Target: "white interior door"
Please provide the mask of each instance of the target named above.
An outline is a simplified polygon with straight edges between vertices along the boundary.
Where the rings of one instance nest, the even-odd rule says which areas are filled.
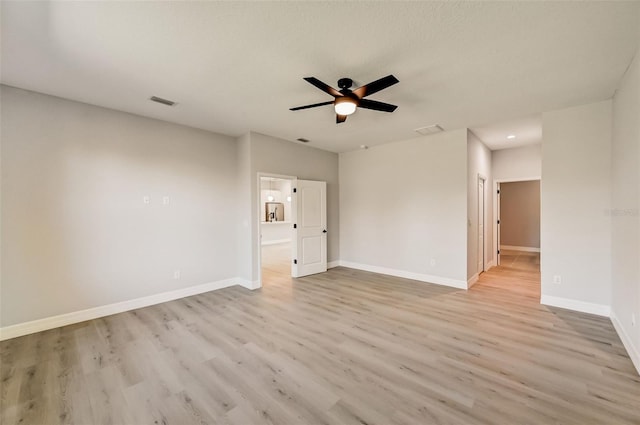
[[[485,233],[484,194],[484,180],[479,178],[478,183],[478,257],[478,261],[477,270],[479,274],[485,270],[484,264],[485,250],[484,251],[485,241]]]
[[[292,267],[292,277],[300,277],[327,271],[327,230],[326,199],[326,182],[316,181],[297,180],[294,192],[296,210],[294,228],[294,259]]]

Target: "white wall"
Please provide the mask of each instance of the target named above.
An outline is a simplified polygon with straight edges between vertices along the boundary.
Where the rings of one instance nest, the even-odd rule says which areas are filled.
[[[252,132],[248,135],[249,155],[249,174],[251,209],[240,213],[242,222],[249,219],[250,237],[238,241],[243,245],[241,252],[250,251],[250,263],[243,262],[238,274],[243,278],[250,281],[253,287],[257,287],[259,272],[258,266],[259,246],[259,226],[258,173],[264,173],[298,177],[299,179],[327,181],[327,228],[328,261],[337,261],[339,257],[339,242],[338,237],[340,229],[338,206],[338,154],[321,150],[258,133]],[[243,162],[247,162],[246,158],[239,158]],[[242,154],[247,155],[243,150]]]
[[[611,101],[604,101],[543,114],[543,128],[541,200],[541,246],[542,302],[600,314],[607,315],[611,301],[611,220],[608,213],[611,203],[611,141],[612,107]],[[562,284],[553,284],[553,275],[561,275]]]
[[[530,248],[539,250],[540,246],[540,180],[525,181],[501,183],[500,190],[500,243],[502,248],[513,247]]]
[[[251,158],[250,133],[247,133],[236,140],[236,158],[237,164],[236,183],[238,198],[237,247],[237,256],[236,263],[238,275],[248,287],[253,287],[250,272],[254,258],[251,244],[252,232],[252,217],[251,181],[252,177],[251,172]]]
[[[1,325],[6,326],[235,277],[236,269],[236,146],[232,138],[194,129],[9,87],[1,86],[2,232]],[[175,269],[182,271],[179,281],[172,278]],[[171,197],[168,206],[161,203],[163,196]],[[143,196],[150,196],[150,204],[143,204]]]
[[[262,222],[260,226],[261,236],[261,245],[269,245],[277,243],[289,242],[292,240],[293,234],[292,223],[288,222]]]
[[[340,154],[340,243],[341,263],[351,266],[466,288],[467,198],[467,129],[462,129]],[[431,266],[432,257],[437,262]]]
[[[637,369],[640,373],[640,49],[631,66],[625,75],[616,93],[613,103],[612,193],[612,319]],[[635,315],[635,326],[632,325],[632,314]]]
[[[538,144],[514,148],[497,150],[492,152],[492,165],[493,179],[496,181],[511,181],[539,179],[541,175],[542,161],[542,145]]]
[[[483,270],[478,269],[479,257],[479,215],[478,204],[479,198],[478,179],[481,174],[485,179],[484,191],[485,195],[484,209],[485,233],[485,262],[487,270],[493,259],[493,201],[491,152],[475,134],[468,130],[467,141],[467,246],[467,279],[470,279]]]

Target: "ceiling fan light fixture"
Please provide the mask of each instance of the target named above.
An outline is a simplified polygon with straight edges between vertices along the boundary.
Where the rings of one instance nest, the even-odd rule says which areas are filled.
[[[399,81],[394,75],[389,75],[353,90],[350,89],[354,81],[349,78],[342,78],[338,81],[338,85],[342,90],[337,90],[314,77],[306,77],[303,79],[322,91],[334,97],[334,100],[290,108],[291,111],[296,111],[328,105],[333,105],[336,113],[336,124],[344,123],[349,115],[353,114],[357,108],[362,108],[391,113],[396,110],[398,106],[364,98],[385,89],[399,82]]]
[[[336,114],[345,116],[350,115],[354,113],[356,109],[356,103],[353,99],[346,97],[336,98],[334,107]]]

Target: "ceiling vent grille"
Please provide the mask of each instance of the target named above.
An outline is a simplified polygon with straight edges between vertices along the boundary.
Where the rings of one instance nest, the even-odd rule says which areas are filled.
[[[428,135],[438,133],[444,131],[443,128],[436,124],[424,127],[415,129],[416,132],[423,135]]]
[[[176,105],[176,102],[162,98],[156,96],[152,96],[149,100],[153,101],[154,102],[169,106],[173,106]]]

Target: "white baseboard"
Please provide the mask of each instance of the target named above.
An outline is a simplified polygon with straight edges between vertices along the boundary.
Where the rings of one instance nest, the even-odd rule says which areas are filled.
[[[291,239],[278,239],[280,240],[262,241],[261,244],[263,246],[272,245],[291,242]]]
[[[340,261],[338,260],[334,261],[331,261],[327,263],[327,268],[329,269],[334,268],[340,266]]]
[[[511,250],[527,252],[540,252],[540,248],[532,247],[517,246],[501,245],[500,248],[502,250]]]
[[[193,286],[134,299],[87,309],[17,324],[0,328],[0,341],[85,321],[166,302],[232,286],[240,283],[240,279],[234,278]]]
[[[631,339],[627,333],[619,320],[616,315],[614,311],[611,311],[610,318],[614,327],[620,338],[635,367],[640,375],[640,347],[635,347]]]
[[[254,281],[252,281],[245,279],[238,278],[237,280],[237,284],[247,289],[252,290],[259,289],[261,286],[259,281],[258,280]]]
[[[546,295],[542,295],[540,303],[544,305],[558,307],[580,312],[588,313],[605,317],[609,317],[611,312],[610,306],[606,305],[592,303],[570,299]]]
[[[467,288],[469,289],[477,282],[479,278],[479,274],[477,273],[472,276],[472,277],[468,279],[467,284]]]
[[[382,274],[409,279],[435,284],[447,286],[467,290],[467,283],[466,281],[431,275],[423,274],[401,270],[350,262],[340,260],[339,265],[345,267]]]

